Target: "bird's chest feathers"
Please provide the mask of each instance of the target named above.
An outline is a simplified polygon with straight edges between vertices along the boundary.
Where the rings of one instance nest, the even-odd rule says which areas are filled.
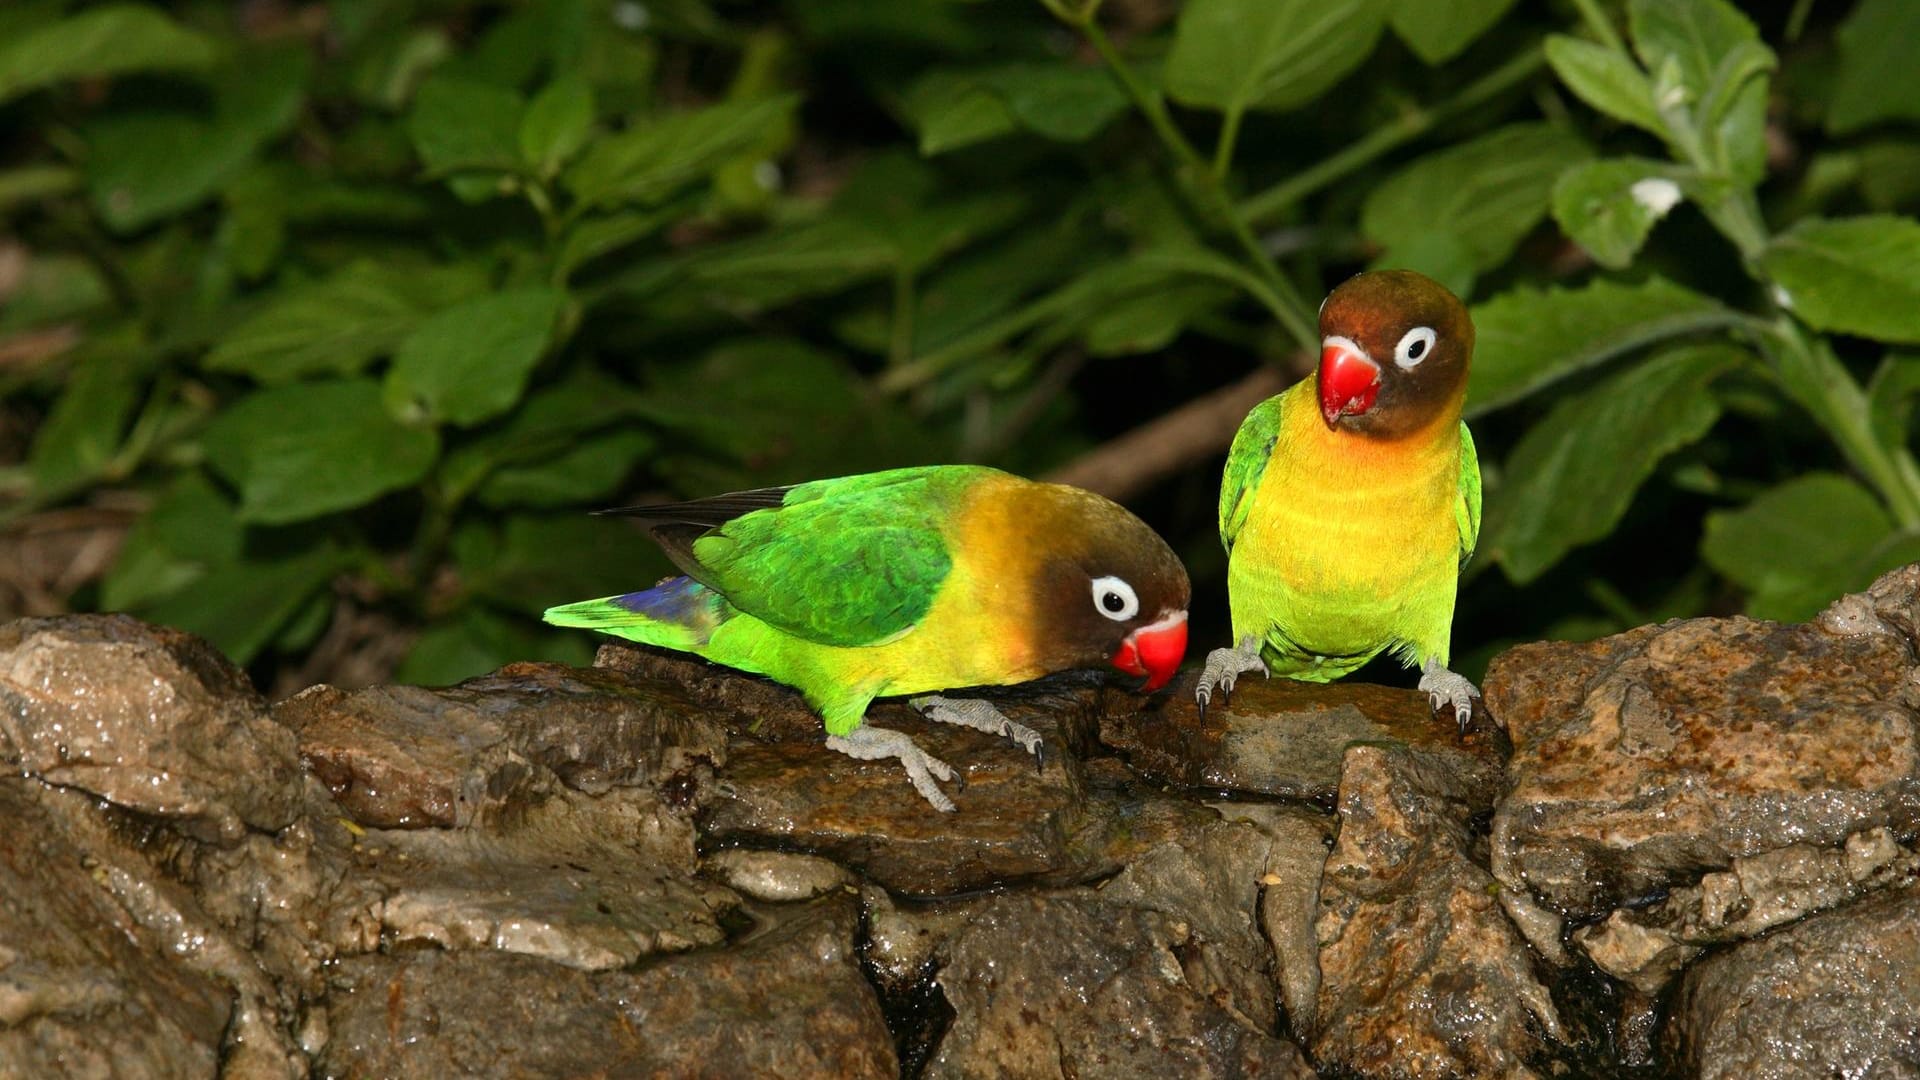
[[[1328,430],[1317,414],[1303,418],[1296,413],[1285,425],[1255,495],[1247,527],[1235,545],[1236,564],[1243,548],[1273,584],[1303,595],[1332,598],[1347,596],[1375,601],[1428,576],[1457,573],[1459,539],[1453,506],[1458,497],[1459,445],[1456,420],[1426,436],[1388,442],[1362,438],[1342,430]]]

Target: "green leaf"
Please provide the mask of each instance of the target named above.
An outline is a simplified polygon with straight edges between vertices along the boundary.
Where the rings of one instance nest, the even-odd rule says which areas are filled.
[[[1456,238],[1471,255],[1474,270],[1488,270],[1505,261],[1524,236],[1545,216],[1556,176],[1569,164],[1583,160],[1591,153],[1579,138],[1546,122],[1509,125],[1467,142],[1426,155],[1378,184],[1366,199],[1361,212],[1361,231],[1393,252],[1437,232]]]
[[[1904,216],[1874,215],[1839,219],[1805,218],[1786,232],[1776,235],[1758,260],[1762,269],[1775,282],[1775,299],[1812,328],[1859,335],[1901,344],[1920,342],[1920,222]]]
[[[1239,295],[1238,290],[1212,282],[1187,280],[1139,293],[1127,302],[1108,306],[1086,323],[1085,336],[1088,354],[1099,357],[1147,353],[1163,349],[1200,314],[1226,306]]]
[[[139,614],[152,621],[180,627],[206,637],[237,663],[246,664],[273,640],[282,627],[307,608],[311,600],[348,564],[344,555],[331,544],[322,543],[273,557],[254,558],[216,566],[195,580],[194,585],[139,607]]]
[[[587,368],[529,396],[525,403],[505,420],[448,453],[440,476],[451,497],[463,497],[496,469],[552,457],[579,443],[585,434],[634,416],[638,393],[631,387]]]
[[[64,80],[104,77],[142,70],[174,70],[204,66],[216,57],[215,45],[206,35],[184,28],[150,6],[114,3],[87,11],[0,42],[0,104],[34,89]]]
[[[485,286],[484,272],[479,267],[463,264],[441,268],[356,262],[325,281],[285,290],[232,330],[207,354],[203,365],[212,370],[242,372],[264,382],[282,382],[322,373],[351,374],[394,349],[430,310],[453,303]]]
[[[1911,437],[1911,419],[1916,396],[1920,396],[1920,354],[1889,352],[1875,373],[1867,389],[1871,426],[1877,440],[1889,449],[1906,447]]]
[[[1652,88],[1644,72],[1625,56],[1602,45],[1562,35],[1551,35],[1546,40],[1545,51],[1548,62],[1564,85],[1593,108],[1616,119],[1663,137],[1668,133],[1654,105]]]
[[[494,174],[517,172],[522,162],[520,135],[525,103],[518,91],[488,83],[467,80],[439,74],[421,84],[408,119],[408,130],[423,166],[436,177],[475,172]]]
[[[92,200],[103,219],[117,232],[133,231],[202,203],[248,167],[263,144],[287,131],[299,115],[312,65],[311,54],[304,48],[282,47],[249,52],[211,74],[214,107],[210,116],[186,109],[145,110],[112,115],[86,127],[90,151],[86,168]]]
[[[1894,534],[1892,521],[1880,503],[1859,483],[1838,474],[1815,472],[1795,478],[1766,491],[1738,511],[1717,511],[1708,515],[1701,551],[1707,563],[1749,592],[1747,612],[1754,617],[1790,621],[1808,618],[1843,593],[1865,587],[1880,573],[1902,563],[1913,554],[1910,537],[1905,544]]]
[[[101,608],[116,611],[135,609],[195,584],[213,567],[238,561],[242,552],[244,528],[236,516],[234,506],[201,471],[195,469],[180,473],[132,526],[101,586]]]
[[[1466,411],[1469,418],[1508,404],[1564,377],[1630,351],[1674,337],[1732,324],[1740,315],[1708,298],[1655,276],[1635,285],[1600,279],[1578,289],[1519,287],[1473,308],[1477,337]]]
[[[610,215],[588,218],[577,223],[567,230],[555,261],[556,271],[563,280],[569,278],[583,265],[654,234],[680,218],[684,211],[673,206],[659,209],[640,211],[618,211]]]
[[[474,521],[459,531],[454,540],[455,559],[463,582],[471,591],[520,611],[535,612],[559,603],[643,588],[677,571],[645,533],[622,520],[576,513],[512,515],[500,532]]]
[[[518,402],[531,371],[548,348],[566,296],[547,288],[525,288],[484,295],[437,313],[424,321],[401,342],[385,380],[385,399],[390,412],[405,420],[424,419],[467,426],[506,412]]]
[[[128,423],[139,404],[148,373],[138,354],[123,348],[93,350],[77,364],[55,406],[37,432],[28,462],[35,491],[46,497],[62,494],[97,480],[119,449]]]
[[[31,165],[13,169],[0,170],[0,211],[6,211],[17,205],[32,203],[69,193],[80,186],[81,178],[77,171],[66,166],[48,165]]]
[[[527,464],[504,466],[494,471],[478,489],[477,496],[484,505],[497,508],[520,507],[555,507],[576,505],[607,497],[628,477],[639,461],[657,446],[657,440],[647,431],[633,427],[612,429],[583,439],[559,454]]]
[[[1018,123],[1002,95],[979,82],[974,73],[949,70],[936,70],[921,77],[908,89],[901,106],[908,120],[918,133],[920,154],[929,157],[1010,134],[1018,129]]]
[[[1755,77],[1774,66],[1772,54],[1761,42],[1751,21],[1726,0],[1630,0],[1629,19],[1635,49],[1653,79],[1652,102],[1665,117],[1685,116],[1687,124],[1697,131],[1710,166],[1746,184],[1757,183],[1764,173],[1764,127],[1767,91],[1765,80]]]
[[[1826,119],[1828,130],[1836,134],[1848,134],[1886,120],[1920,119],[1920,6],[1905,0],[1861,0],[1836,31],[1839,61]]]
[[[105,279],[91,261],[81,256],[49,252],[28,252],[19,277],[12,282],[4,304],[0,304],[0,331],[24,330],[92,314],[112,303],[112,294]]]
[[[591,133],[595,112],[595,103],[591,86],[578,74],[563,74],[547,85],[529,104],[521,121],[518,137],[523,160],[541,177],[551,177],[586,144]]]
[[[1605,267],[1624,270],[1644,243],[1655,224],[1681,200],[1683,193],[1677,168],[1667,163],[1647,159],[1629,158],[1583,163],[1563,172],[1553,189],[1553,215],[1561,229]]]
[[[289,523],[355,507],[421,480],[437,458],[439,441],[435,431],[399,425],[382,407],[380,385],[364,378],[288,384],[259,391],[231,405],[207,427],[202,440],[208,463],[241,491],[240,519],[265,524]]]
[[[1635,493],[1663,457],[1704,437],[1722,412],[1709,386],[1725,370],[1748,359],[1747,353],[1725,344],[1678,347],[1630,367],[1561,402],[1526,433],[1509,457],[1489,509],[1481,545],[1517,585],[1535,580],[1574,548],[1608,536],[1624,515]]]
[[[841,359],[795,341],[757,337],[716,348],[696,366],[659,369],[637,404],[639,413],[675,437],[666,441],[654,467],[688,493],[735,490],[936,460],[945,456],[942,437],[911,419],[892,401],[871,396],[864,382]]]
[[[1008,112],[1023,127],[1046,138],[1067,142],[1081,142],[1093,136],[1128,109],[1128,101],[1105,68],[1054,62],[1007,65],[981,73],[981,82],[1005,102]]]
[[[395,674],[396,681],[415,685],[444,686],[492,672],[510,662],[525,660],[550,660],[582,667],[590,664],[596,643],[593,635],[543,633],[522,622],[511,620],[475,605],[469,605],[456,620],[432,626],[418,638]]]
[[[1168,94],[1185,105],[1236,113],[1249,109],[1280,110],[1300,105],[1320,95],[1361,64],[1372,51],[1387,13],[1387,0],[1192,0],[1181,12],[1164,75]]]
[[[1427,64],[1436,65],[1457,56],[1489,29],[1513,6],[1515,0],[1397,0],[1390,15],[1390,23],[1398,37]]]
[[[621,203],[653,204],[698,181],[781,130],[789,121],[799,101],[794,95],[728,102],[691,112],[669,116],[599,140],[566,172],[566,184],[582,204],[605,207]]]
[[[1634,48],[1648,72],[1654,73],[1656,85],[1675,95],[1685,94],[1685,104],[1697,103],[1703,96],[1723,58],[1739,49],[1743,44],[1758,41],[1758,33],[1751,21],[1725,0],[1629,0],[1629,19]]]

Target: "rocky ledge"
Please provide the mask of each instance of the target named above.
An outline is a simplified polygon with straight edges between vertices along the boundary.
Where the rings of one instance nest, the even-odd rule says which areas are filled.
[[[271,705],[199,638],[113,615],[21,620],[0,628],[0,810],[11,824],[0,841],[0,1074],[39,1076],[1152,1076],[1883,1076],[1920,1072],[1920,667],[1920,565],[1897,571],[1803,626],[1718,618],[1671,622],[1584,644],[1530,644],[1500,656],[1487,677],[1486,713],[1463,739],[1412,691],[1254,681],[1199,720],[1186,685],[1152,699],[1068,678],[990,695],[1049,742],[1045,769],[1014,745],[883,705],[875,715],[966,772],[957,815],[933,814],[889,763],[857,763],[822,748],[817,722],[786,689],[670,655],[608,645],[592,670],[522,663],[450,688],[313,689]]]

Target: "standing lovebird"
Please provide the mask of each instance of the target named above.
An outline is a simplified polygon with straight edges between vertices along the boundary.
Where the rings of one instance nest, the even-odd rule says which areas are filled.
[[[1228,585],[1235,647],[1210,652],[1195,695],[1203,712],[1216,686],[1229,695],[1239,674],[1255,670],[1323,683],[1350,673],[1384,650],[1422,671],[1419,683],[1437,709],[1451,707],[1464,731],[1479,690],[1447,667],[1459,569],[1474,550],[1481,519],[1481,483],[1472,437],[1461,417],[1475,335],[1467,310],[1448,290],[1419,273],[1397,270],[1362,273],[1337,287],[1320,307],[1321,356],[1317,374],[1253,408],[1239,429],[1226,463],[1219,503],[1219,532],[1229,554]]]
[[[799,690],[824,721],[828,746],[858,759],[898,758],[916,790],[939,811],[956,809],[934,780],[952,781],[955,772],[902,733],[864,724],[866,707],[876,697],[1025,682],[1058,671],[1109,664],[1157,689],[1170,679],[1185,653],[1189,581],[1182,563],[1156,533],[1125,509],[1093,493],[974,466],[929,466],[858,475],[680,503],[607,511],[640,518],[683,574],[647,590],[555,607],[544,613],[547,623],[593,629],[770,677]],[[1044,762],[1041,737],[983,701],[932,696],[909,700],[929,718],[1008,736]]]

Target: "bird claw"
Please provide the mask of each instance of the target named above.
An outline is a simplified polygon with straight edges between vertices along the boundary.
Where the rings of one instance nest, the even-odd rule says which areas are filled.
[[[1214,685],[1221,691],[1223,705],[1230,705],[1232,692],[1241,673],[1257,670],[1270,679],[1271,673],[1261,656],[1258,640],[1250,635],[1241,639],[1237,647],[1216,649],[1209,653],[1195,691],[1195,697],[1200,717],[1204,720],[1206,708],[1211,701]]]
[[[965,778],[943,761],[928,754],[902,732],[862,725],[843,736],[828,735],[826,746],[858,760],[898,759],[907,773],[909,781],[918,793],[939,812],[954,813],[958,807],[940,790],[933,778],[953,783],[958,776],[957,789],[964,791]]]
[[[1011,720],[990,703],[979,699],[959,699],[931,695],[909,699],[908,704],[930,720],[967,727],[1008,738],[1034,756],[1037,768],[1043,773],[1045,766],[1045,746],[1042,736],[1036,730]]]
[[[1475,702],[1480,698],[1480,691],[1466,678],[1430,660],[1423,668],[1417,689],[1428,694],[1432,709],[1437,712],[1449,708],[1453,710],[1459,732],[1464,735],[1471,726]]]

